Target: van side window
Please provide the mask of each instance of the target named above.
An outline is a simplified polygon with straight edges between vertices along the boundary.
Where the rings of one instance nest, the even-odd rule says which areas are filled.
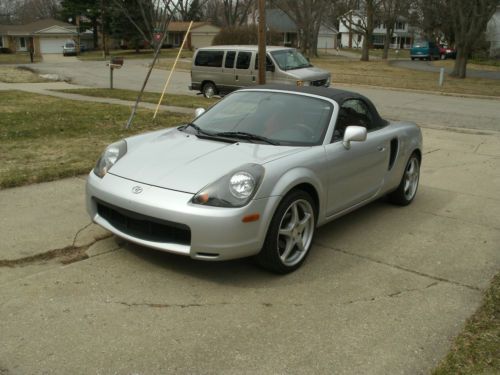
[[[226,54],[225,64],[225,68],[234,68],[234,64],[236,53],[236,51],[227,51]]]
[[[224,54],[224,51],[214,51],[210,50],[208,51],[199,51],[196,56],[195,63],[196,66],[217,67],[222,67],[222,62]]]
[[[266,67],[273,66],[273,62],[272,61],[268,55],[266,55]],[[258,58],[259,54],[257,52],[255,60],[255,69],[258,70]]]
[[[236,68],[237,69],[248,69],[250,66],[251,57],[252,53],[250,52],[239,52],[237,57]]]

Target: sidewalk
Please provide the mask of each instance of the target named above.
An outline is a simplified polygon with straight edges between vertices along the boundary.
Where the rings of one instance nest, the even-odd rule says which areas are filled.
[[[51,96],[69,100],[103,103],[133,107],[135,103],[134,101],[130,101],[111,98],[103,98],[87,96],[76,94],[50,90],[54,90],[74,89],[87,88],[86,86],[75,85],[64,82],[28,83],[4,83],[0,82],[0,91],[17,90],[38,94]],[[158,110],[187,114],[194,114],[194,110],[189,108],[182,107],[161,105]],[[140,102],[138,107],[153,110],[155,110],[157,105],[152,103]]]

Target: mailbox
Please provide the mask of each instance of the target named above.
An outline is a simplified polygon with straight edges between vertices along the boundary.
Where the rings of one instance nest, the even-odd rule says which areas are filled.
[[[124,60],[124,58],[120,56],[113,56],[111,59],[110,63],[112,66],[113,64],[115,68],[119,68],[119,67],[123,66]]]

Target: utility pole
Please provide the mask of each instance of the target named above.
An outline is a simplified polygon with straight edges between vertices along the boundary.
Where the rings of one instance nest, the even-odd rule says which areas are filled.
[[[258,22],[258,70],[259,68],[258,77],[258,84],[265,84],[266,70],[266,28],[265,5],[265,0],[258,0],[259,21]]]
[[[104,26],[105,20],[104,22],[105,12],[104,1],[102,0],[100,1],[101,13],[101,24],[102,40],[102,44],[103,58],[105,61],[106,57],[107,51],[106,45],[105,34],[105,24]]]

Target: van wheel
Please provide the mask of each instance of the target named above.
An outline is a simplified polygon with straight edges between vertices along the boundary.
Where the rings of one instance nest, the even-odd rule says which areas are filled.
[[[212,82],[208,82],[204,84],[202,88],[202,92],[205,98],[209,98],[213,97],[216,93],[216,86]]]

